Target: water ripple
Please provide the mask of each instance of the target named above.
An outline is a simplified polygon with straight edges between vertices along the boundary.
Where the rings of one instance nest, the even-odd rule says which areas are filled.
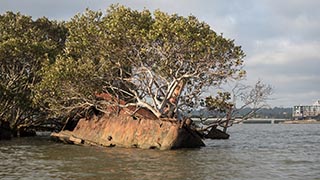
[[[106,179],[130,179],[149,180],[172,179],[176,180],[211,179],[280,179],[320,179],[320,135],[319,131],[320,125],[236,125],[230,129],[231,139],[227,140],[206,140],[207,147],[199,149],[188,149],[168,151],[114,148],[86,147],[61,144],[50,141],[47,137],[27,138],[15,139],[11,141],[0,141],[0,179]]]

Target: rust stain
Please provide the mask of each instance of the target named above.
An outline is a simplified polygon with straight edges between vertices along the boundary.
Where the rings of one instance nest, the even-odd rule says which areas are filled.
[[[65,142],[72,142],[72,138],[77,141],[73,143],[82,144],[86,144],[110,147],[131,147],[147,149],[160,149],[164,150],[169,149],[193,147],[192,148],[204,146],[204,144],[200,137],[192,130],[185,126],[181,126],[181,122],[174,119],[160,119],[155,117],[152,112],[144,108],[137,109],[133,106],[125,108],[120,108],[119,112],[112,115],[106,115],[106,114],[99,118],[94,116],[89,119],[84,118],[79,120],[73,131],[68,132],[66,136],[65,130],[51,135]],[[114,97],[108,94],[100,94],[96,96],[105,100],[110,100],[115,101]],[[126,103],[121,100],[116,101],[123,105]],[[136,112],[134,115],[129,115]]]

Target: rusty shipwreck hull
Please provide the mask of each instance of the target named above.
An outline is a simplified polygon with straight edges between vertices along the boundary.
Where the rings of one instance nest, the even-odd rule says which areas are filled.
[[[105,115],[99,118],[100,117],[95,116],[89,119],[84,118],[79,120],[74,127],[73,130],[69,130],[65,129],[58,133],[52,133],[52,137],[67,143],[85,145],[93,145],[109,147],[141,148],[144,149],[156,149],[165,150],[183,148],[197,148],[205,145],[200,136],[186,125],[181,124],[181,122],[174,119],[164,119],[148,118],[136,116],[130,116],[124,111],[116,116],[112,115],[111,116]]]

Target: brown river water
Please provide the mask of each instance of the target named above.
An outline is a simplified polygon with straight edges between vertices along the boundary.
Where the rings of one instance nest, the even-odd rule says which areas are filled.
[[[207,146],[199,149],[186,149],[169,151],[95,147],[68,145],[51,141],[47,134],[41,134],[37,137],[14,139],[10,141],[0,141],[0,179],[8,180],[21,179],[39,180],[58,179],[74,179],[93,180],[97,179],[116,180],[198,180],[229,179],[242,180],[251,179],[257,180],[261,179],[320,180],[320,124],[308,124],[302,125],[286,124],[244,124],[235,125],[228,130],[232,137],[228,140],[205,140]]]

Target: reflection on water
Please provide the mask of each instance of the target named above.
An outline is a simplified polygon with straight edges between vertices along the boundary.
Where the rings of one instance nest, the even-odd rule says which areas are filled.
[[[85,147],[81,146],[60,144],[52,141],[46,136],[42,136],[35,138],[23,138],[10,141],[0,141],[0,179],[131,179],[150,179],[154,180],[161,179],[242,179],[320,179],[320,124],[314,125],[251,125],[237,125],[230,128],[231,140],[206,140],[207,147],[199,149],[189,149],[169,151],[116,148]]]

